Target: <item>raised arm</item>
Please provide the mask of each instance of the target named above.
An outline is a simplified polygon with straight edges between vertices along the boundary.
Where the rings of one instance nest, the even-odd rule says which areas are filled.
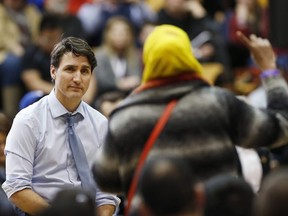
[[[241,32],[237,32],[237,35],[242,42],[250,51],[252,57],[255,63],[262,71],[261,76],[262,84],[266,92],[267,100],[267,104],[268,109],[276,111],[281,111],[281,114],[287,118],[288,118],[288,114],[286,110],[288,109],[288,88],[287,83],[283,77],[281,76],[281,72],[277,69],[276,60],[276,56],[270,43],[269,40],[253,35],[253,34],[248,37],[244,36]]]
[[[263,146],[278,147],[288,143],[288,88],[286,80],[281,76],[281,71],[277,69],[276,60],[276,56],[270,43],[269,40],[253,35],[247,37],[240,32],[236,33],[242,43],[249,49],[254,62],[261,70],[260,78],[267,97],[267,109],[257,109],[239,102],[235,102],[232,106],[232,110],[238,110],[232,113],[231,118],[236,125],[238,125],[235,129],[237,143],[241,146],[248,147],[258,147]],[[234,117],[236,115],[240,116],[240,118]]]

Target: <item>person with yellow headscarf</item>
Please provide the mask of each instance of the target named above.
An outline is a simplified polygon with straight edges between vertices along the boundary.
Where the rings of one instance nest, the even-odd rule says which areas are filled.
[[[109,118],[109,128],[103,149],[96,154],[93,169],[96,182],[103,191],[115,193],[122,193],[129,198],[131,183],[139,173],[138,167],[146,161],[158,156],[182,157],[193,171],[197,180],[204,181],[217,174],[224,173],[239,175],[238,168],[238,157],[235,149],[235,145],[247,148],[256,148],[260,146],[281,146],[288,142],[288,118],[288,87],[276,68],[275,57],[269,41],[252,35],[249,39],[239,33],[239,37],[250,50],[256,62],[263,71],[261,77],[267,93],[269,102],[267,110],[260,110],[249,105],[235,96],[232,92],[215,86],[211,86],[202,78],[203,70],[201,66],[194,56],[187,34],[179,28],[171,25],[160,25],[155,28],[145,41],[143,55],[144,68],[141,85],[126,98],[120,104],[112,113]],[[159,118],[166,121],[162,126],[158,127]],[[170,114],[166,115],[168,105]]]
[[[161,78],[166,78],[188,73],[190,74],[201,75],[202,73],[202,68],[200,64],[197,59],[193,56],[192,49],[189,38],[185,32],[175,26],[167,25],[162,25],[161,28],[156,28],[152,36],[148,38],[145,44],[143,54],[143,59],[145,67],[142,82],[144,83],[150,80]]]

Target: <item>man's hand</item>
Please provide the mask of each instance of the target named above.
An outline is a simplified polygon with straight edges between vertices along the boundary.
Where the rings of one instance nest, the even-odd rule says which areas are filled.
[[[262,71],[270,69],[275,69],[276,67],[276,57],[272,47],[269,41],[269,40],[258,37],[253,34],[248,38],[245,35],[238,31],[237,35],[240,40],[250,51],[252,57],[254,61]]]

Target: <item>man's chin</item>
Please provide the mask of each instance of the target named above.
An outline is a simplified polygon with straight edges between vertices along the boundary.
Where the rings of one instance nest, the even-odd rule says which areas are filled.
[[[80,100],[83,96],[83,92],[82,91],[80,92],[81,91],[77,92],[73,91],[75,92],[70,92],[69,94],[69,98],[72,99],[79,99]]]

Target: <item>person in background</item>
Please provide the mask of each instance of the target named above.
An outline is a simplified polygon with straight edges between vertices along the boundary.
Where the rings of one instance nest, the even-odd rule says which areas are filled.
[[[22,59],[22,66],[23,70],[21,74],[22,79],[27,92],[31,91],[40,90],[45,94],[49,94],[53,87],[53,83],[51,82],[50,69],[50,54],[54,47],[56,43],[60,42],[63,32],[63,30],[61,26],[59,17],[57,15],[49,14],[45,14],[42,18],[39,28],[39,36],[37,42],[34,46],[30,46],[25,53]]]
[[[14,119],[12,127],[8,135],[5,149],[6,159],[6,180],[2,186],[9,199],[17,208],[20,213],[24,212],[30,215],[34,215],[49,207],[52,199],[60,190],[68,188],[81,188],[91,194],[96,203],[97,216],[112,216],[119,205],[119,198],[111,194],[101,192],[93,181],[90,169],[95,153],[100,150],[107,130],[107,118],[81,100],[87,90],[92,76],[92,72],[97,64],[94,53],[91,48],[84,40],[73,37],[67,37],[56,44],[51,54],[51,62],[50,73],[54,86],[49,95],[45,96],[30,106],[21,110]],[[83,166],[87,167],[82,171]]]
[[[6,143],[6,139],[7,135],[9,132],[12,124],[12,120],[6,115],[2,112],[0,112],[0,185],[6,180],[5,169],[5,159],[4,150]]]
[[[35,43],[38,36],[38,28],[40,21],[42,15],[35,6],[27,3],[27,0],[3,0],[0,4],[0,33],[1,37],[0,44],[0,71],[1,79],[0,84],[2,101],[1,102],[2,110],[8,115],[13,118],[18,111],[18,103],[23,94],[23,88],[21,80],[21,57],[24,53],[26,48]]]
[[[222,216],[226,215],[233,216],[252,216],[253,212],[253,206],[255,197],[256,197],[250,184],[242,178],[229,175],[218,175],[214,177],[205,182],[205,206],[204,208],[205,216]]]
[[[181,158],[165,157],[157,157],[149,159],[143,168],[140,179],[139,186],[139,195],[143,203],[138,208],[138,215],[135,211],[135,215],[148,216],[150,215],[167,216],[187,215],[192,216],[202,216],[203,214],[205,196],[204,187],[202,184],[197,183],[194,173]]]
[[[134,33],[133,28],[129,20],[124,17],[120,16],[115,16],[107,21],[104,32],[104,40],[102,45],[95,50],[95,55],[98,60],[99,64],[95,70],[94,74],[97,80],[97,97],[105,93],[116,91],[127,93],[131,92],[135,88],[140,84],[141,74],[141,56],[140,52],[136,46],[136,41]]]
[[[143,54],[144,66],[141,85],[122,101],[112,113],[109,118],[109,126],[104,147],[96,154],[93,171],[98,186],[104,191],[108,192],[128,194],[132,180],[141,154],[148,152],[145,145],[149,140],[150,135],[155,139],[147,157],[167,156],[183,158],[195,175],[198,181],[205,181],[214,176],[220,174],[240,175],[238,171],[238,156],[235,150],[235,146],[241,146],[247,148],[256,148],[260,146],[267,146],[271,148],[287,144],[288,138],[287,133],[288,89],[287,84],[276,68],[275,55],[268,40],[251,35],[249,39],[240,33],[238,35],[246,46],[250,49],[256,63],[262,71],[261,76],[269,101],[267,109],[258,109],[251,106],[236,97],[234,93],[223,88],[208,85],[202,77],[202,67],[193,54],[188,35],[180,28],[170,25],[159,25],[153,30],[145,41]],[[161,132],[155,137],[151,132],[163,114],[166,118],[168,110],[170,115]]]

